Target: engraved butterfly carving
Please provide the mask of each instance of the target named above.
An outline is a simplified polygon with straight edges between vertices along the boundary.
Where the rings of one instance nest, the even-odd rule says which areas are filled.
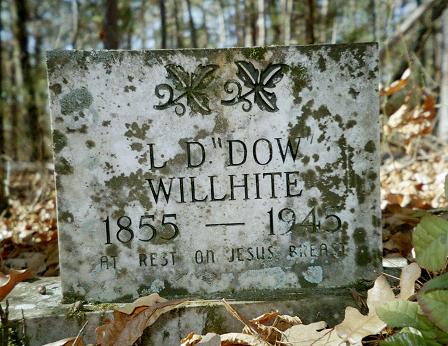
[[[186,103],[190,108],[192,112],[203,114],[209,114],[211,111],[209,107],[209,99],[205,92],[212,80],[214,71],[218,68],[218,65],[199,65],[193,73],[186,72],[182,66],[171,64],[164,66],[168,73],[168,77],[172,82],[176,90],[180,92],[179,96],[174,97],[174,92],[173,87],[168,84],[160,84],[156,86],[155,93],[158,98],[162,99],[166,98],[165,92],[168,91],[168,100],[164,103],[154,106],[155,109],[163,110],[173,106],[175,107],[175,113],[180,116],[185,114],[186,106],[180,102],[182,98],[186,97]]]
[[[242,109],[247,112],[251,110],[252,106],[252,101],[247,97],[254,93],[253,102],[257,104],[260,109],[270,112],[274,112],[278,111],[277,102],[277,98],[274,92],[268,91],[269,89],[273,89],[280,81],[283,77],[288,67],[286,64],[270,64],[263,70],[256,69],[252,63],[245,61],[236,61],[235,63],[238,68],[237,76],[241,81],[228,80],[223,87],[228,94],[234,94],[236,89],[236,94],[231,100],[222,100],[221,104],[228,106],[229,105],[234,105],[242,102]],[[242,82],[245,87],[249,88],[249,90],[243,94],[243,89],[240,83],[240,81]]]

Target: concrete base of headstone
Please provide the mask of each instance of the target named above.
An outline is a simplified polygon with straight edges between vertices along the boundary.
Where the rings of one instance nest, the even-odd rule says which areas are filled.
[[[10,321],[19,333],[25,332],[30,341],[31,346],[53,342],[64,338],[76,336],[87,320],[88,322],[83,331],[84,340],[88,343],[95,343],[95,329],[103,320],[112,316],[111,311],[115,304],[84,305],[80,311],[74,311],[74,304],[61,304],[61,287],[59,278],[46,278],[31,282],[19,283],[8,297],[10,313]],[[221,302],[216,300],[202,300],[189,302],[177,309],[163,315],[145,332],[142,345],[179,345],[179,341],[190,332],[205,334],[209,332],[221,333],[241,331],[243,326],[227,312]],[[327,294],[316,295],[315,289],[311,294],[297,294],[286,300],[276,300],[275,296],[271,302],[261,301],[254,302],[244,301],[228,301],[247,318],[253,318],[270,311],[277,310],[281,313],[299,317],[306,323],[321,320],[327,321],[330,325],[334,325],[343,319],[345,306],[357,306],[354,301],[349,289],[328,290]],[[45,287],[45,294],[41,294],[42,287]]]

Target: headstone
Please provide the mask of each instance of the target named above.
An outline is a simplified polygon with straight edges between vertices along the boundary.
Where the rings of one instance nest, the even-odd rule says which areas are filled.
[[[57,189],[61,279],[64,300],[126,301],[154,292],[166,297],[184,296],[206,298],[257,299],[274,296],[279,297],[303,290],[349,286],[361,279],[370,279],[381,266],[379,188],[379,129],[377,79],[377,44],[363,44],[251,48],[144,51],[50,51],[47,56]]]

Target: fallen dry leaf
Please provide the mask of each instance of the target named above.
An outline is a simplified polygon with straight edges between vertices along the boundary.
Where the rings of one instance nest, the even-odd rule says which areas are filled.
[[[193,346],[199,343],[202,339],[203,338],[202,335],[199,335],[192,332],[190,332],[187,336],[182,339],[181,338],[181,342],[180,346]]]
[[[157,294],[151,294],[150,296],[137,299],[134,303],[127,305],[129,306],[113,312],[113,320],[106,324],[98,327],[96,330],[97,338],[97,344],[104,346],[122,346],[133,345],[142,335],[144,330],[151,325],[163,314],[177,307],[187,300],[183,299],[169,301],[161,297]]]
[[[399,299],[406,300],[410,297],[415,293],[415,283],[417,279],[421,276],[421,269],[417,263],[411,263],[402,269],[400,281],[400,290]]]
[[[395,299],[395,295],[392,289],[384,276],[379,276],[375,281],[374,285],[368,292],[367,301],[367,305],[369,309],[369,314],[375,314],[376,307],[381,304]]]
[[[348,342],[352,345],[360,344],[363,338],[370,335],[379,333],[386,325],[375,313],[370,315],[365,315],[361,314],[358,310],[352,307],[347,307],[345,311],[345,317],[343,322],[335,327],[336,332],[341,339]]]
[[[242,333],[229,333],[221,335],[221,346],[237,346],[241,345],[252,346],[271,346],[260,337],[261,336],[255,335],[250,335]]]
[[[381,304],[395,299],[394,293],[384,276],[381,276],[376,279],[374,286],[368,291],[367,304],[369,311],[368,315],[363,315],[356,309],[352,307],[347,307],[345,311],[345,317],[342,323],[336,326],[335,329],[338,335],[343,341],[347,341],[352,345],[360,344],[362,339],[367,336],[376,334],[386,327],[386,324],[376,315],[376,307]]]
[[[297,324],[301,324],[302,322],[299,317],[294,317],[287,315],[280,315],[277,311],[266,313],[254,319],[250,320],[250,322],[256,325],[259,330],[259,334],[261,334],[264,340],[272,344],[276,344],[276,342],[281,340],[282,336],[282,332]],[[243,333],[252,334],[246,325],[243,329]]]
[[[383,96],[389,96],[401,90],[406,86],[408,81],[411,74],[411,70],[409,69],[410,68],[406,69],[402,75],[399,80],[393,82],[390,86],[385,88],[381,88],[380,93]]]
[[[43,345],[44,346],[83,346],[85,345],[82,338],[73,337],[71,338],[67,338],[54,342]]]
[[[138,298],[132,303],[126,304],[120,307],[115,308],[116,311],[121,312],[128,315],[131,315],[137,308],[154,306],[157,304],[159,304],[167,302],[168,300],[159,296],[158,294],[150,294],[150,295]]]
[[[0,274],[0,301],[4,299],[11,291],[15,286],[19,282],[32,278],[33,276],[30,270],[27,269],[23,270],[17,270],[11,269],[8,275]]]
[[[320,321],[306,325],[303,324],[294,326],[285,331],[284,335],[282,339],[282,344],[286,345],[297,346],[307,346],[311,345],[316,346],[339,346],[345,344],[344,340],[340,338],[334,329],[325,329],[327,325],[324,321]]]

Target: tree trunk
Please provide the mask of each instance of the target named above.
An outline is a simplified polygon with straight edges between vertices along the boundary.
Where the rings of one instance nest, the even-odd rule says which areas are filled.
[[[221,48],[226,46],[226,35],[225,16],[224,17],[225,10],[223,0],[218,0],[219,6],[218,14],[219,26],[219,47],[221,47]]]
[[[448,142],[448,9],[445,9],[442,18],[442,35],[443,43],[442,41],[441,64],[441,80],[440,103],[439,113],[438,134],[443,141]]]
[[[77,42],[79,30],[80,22],[79,9],[80,7],[79,0],[71,0],[72,2],[72,19],[73,31],[71,40],[72,48],[75,49],[77,48]]]
[[[19,61],[17,44],[14,44],[12,49],[10,58],[12,62],[10,70],[10,92],[11,96],[9,112],[10,117],[11,121],[11,129],[9,149],[10,156],[12,160],[17,161],[19,160],[18,141],[22,134],[19,125],[24,122],[20,120],[23,119],[18,102],[18,97],[19,89],[21,89],[23,84],[20,71],[20,63]]]
[[[243,46],[244,43],[245,29],[244,23],[241,18],[240,4],[240,0],[235,0],[235,33],[237,40],[236,45],[239,47]]]
[[[271,20],[271,36],[266,38],[266,44],[280,44],[282,43],[281,39],[282,35],[282,26],[281,24],[284,19],[282,15],[283,9],[283,0],[282,0],[279,6],[279,1],[269,1],[269,9],[268,13]],[[269,35],[269,30],[267,32]]]
[[[377,16],[376,11],[377,11],[375,3],[375,0],[369,0],[369,9],[371,13],[371,20],[372,26],[371,26],[373,41],[377,41]]]
[[[307,4],[305,12],[305,42],[308,44],[313,44],[315,43],[314,30],[314,0],[307,0]]]
[[[257,3],[257,22],[256,20],[257,34],[256,45],[260,46],[264,46],[265,44],[265,7],[264,0],[258,0]]]
[[[139,18],[141,26],[140,29],[140,33],[141,49],[145,49],[146,47],[146,20],[145,16],[146,10],[146,0],[141,0],[141,4],[140,9]]]
[[[196,30],[192,13],[191,2],[190,0],[186,0],[188,13],[189,19],[190,30],[191,40],[191,46],[194,48],[198,47],[197,37],[196,34]]]
[[[284,0],[285,4],[284,25],[284,44],[287,45],[290,43],[291,39],[291,23],[293,4],[293,0]]]
[[[164,0],[159,0],[159,6],[161,25],[161,47],[162,49],[166,49],[167,47],[167,37],[166,18],[166,12]]]
[[[5,110],[3,106],[0,109],[0,213],[7,207],[8,203],[7,199],[5,195],[5,186],[6,164],[6,159],[5,136],[4,122],[5,120]],[[4,86],[4,82],[3,69],[3,39],[2,35],[3,31],[3,27],[2,16],[0,16],[0,85]],[[0,3],[1,6],[1,0]]]
[[[106,0],[105,16],[103,34],[103,43],[105,49],[119,49],[119,42],[118,17],[118,7],[117,0]]]
[[[36,104],[36,93],[33,75],[32,67],[30,63],[30,56],[28,50],[28,41],[27,24],[29,17],[28,9],[26,6],[26,2],[21,0],[13,0],[11,9],[15,13],[12,15],[13,21],[13,31],[17,45],[19,57],[20,67],[23,79],[23,87],[21,91],[24,95],[23,99],[24,101],[23,106],[27,112],[28,136],[31,146],[31,152],[29,156],[30,160],[33,161],[41,159],[40,154],[40,142],[41,138],[38,135],[40,131],[39,114]]]
[[[244,46],[247,47],[253,46],[251,41],[252,39],[251,17],[251,0],[247,0],[245,1],[244,2],[244,22],[243,24],[245,29],[244,30]]]
[[[208,47],[210,38],[209,31],[206,26],[207,20],[207,10],[203,7],[201,8],[202,12],[202,21],[201,30],[204,34],[204,44],[200,46],[204,47]],[[199,45],[198,46],[199,48]]]
[[[181,20],[179,20],[178,1],[179,0],[174,0],[173,9],[174,13],[173,13],[175,21],[176,38],[177,48],[182,48],[184,47],[183,40],[183,26]]]

